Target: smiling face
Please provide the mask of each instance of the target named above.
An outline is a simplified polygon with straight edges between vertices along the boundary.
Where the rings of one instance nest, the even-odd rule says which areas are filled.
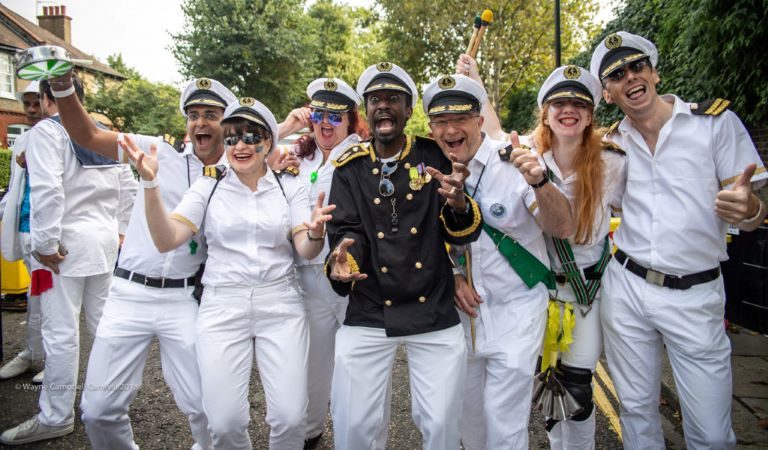
[[[483,117],[476,113],[464,113],[460,114],[443,114],[435,115],[430,117],[429,125],[431,130],[431,135],[436,141],[446,157],[452,154],[456,156],[459,162],[466,164],[470,161],[482,143],[482,135],[481,130],[483,122]]]
[[[262,173],[266,166],[265,161],[272,145],[272,141],[266,129],[245,119],[241,119],[224,124],[224,140],[227,144],[226,146],[227,156],[230,166],[235,173],[242,174],[249,174]]]
[[[374,136],[375,140],[385,145],[391,144],[397,140],[402,138],[406,124],[412,113],[412,109],[409,105],[408,100],[408,95],[400,91],[390,90],[378,90],[367,94],[365,98],[368,122]]]
[[[335,113],[330,113],[326,111],[312,109],[312,113],[322,114],[322,120],[319,124],[312,121],[312,130],[316,143],[321,149],[328,150],[332,149],[349,136],[349,112]],[[341,116],[341,121],[338,125],[334,126],[329,118],[329,114],[337,114]]]
[[[187,118],[187,133],[193,145],[194,151],[200,160],[207,165],[214,164],[219,160],[224,150],[223,139],[223,130],[220,122],[223,117],[223,109],[214,106],[194,105],[186,108]]]
[[[583,134],[584,130],[592,123],[592,106],[587,102],[577,99],[558,99],[545,104],[546,116],[544,121],[551,129],[556,139],[580,138]]]
[[[606,77],[603,81],[603,97],[608,104],[615,104],[627,115],[631,117],[638,117],[650,112],[658,97],[656,86],[660,81],[657,71],[644,60],[623,65],[619,70],[623,70],[623,76],[619,80],[614,77]]]

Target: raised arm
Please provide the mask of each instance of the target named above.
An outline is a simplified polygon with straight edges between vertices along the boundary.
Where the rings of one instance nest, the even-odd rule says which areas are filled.
[[[482,106],[481,114],[484,119],[482,127],[482,131],[486,132],[491,138],[501,141],[507,140],[508,134],[503,131],[499,118],[489,101]],[[477,63],[472,57],[466,54],[459,55],[456,65],[456,73],[465,75],[476,81],[482,86],[485,86],[479,74]]]

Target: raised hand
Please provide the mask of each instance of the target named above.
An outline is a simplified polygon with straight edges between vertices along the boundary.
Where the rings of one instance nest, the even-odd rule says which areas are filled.
[[[515,130],[510,133],[510,141],[513,149],[510,160],[525,178],[528,184],[535,185],[543,181],[545,176],[545,170],[539,162],[538,156],[529,149],[521,147],[518,134]]]
[[[483,85],[482,80],[479,74],[479,71],[476,60],[467,54],[461,54],[458,58],[456,64],[456,73],[467,76],[472,79]]]
[[[152,143],[149,155],[143,152],[128,135],[123,135],[121,140],[118,140],[118,145],[127,153],[130,160],[143,180],[152,181],[157,175],[159,168],[159,163],[157,157],[157,147]]]
[[[449,154],[449,158],[452,163],[452,173],[449,175],[445,175],[438,170],[429,166],[426,169],[431,176],[441,184],[438,190],[439,194],[446,198],[447,202],[454,210],[463,212],[466,209],[467,201],[463,191],[464,187],[464,182],[470,173],[466,166],[458,161],[457,157],[453,154]]]
[[[307,128],[311,128],[310,115],[311,110],[307,107],[300,107],[292,110],[282,123],[279,124],[279,134],[281,138],[285,137],[302,129]]]
[[[309,235],[313,239],[323,239],[325,232],[325,222],[329,221],[332,217],[329,213],[333,211],[336,207],[336,205],[329,205],[324,207],[323,205],[325,197],[325,193],[321,192],[318,196],[316,203],[312,211],[311,216],[310,223],[305,222],[304,224],[307,228]]]
[[[278,171],[282,171],[289,167],[299,167],[300,163],[297,156],[293,152],[286,149],[285,151],[281,151],[277,157],[271,169]]]
[[[756,163],[751,163],[746,166],[744,171],[730,189],[724,189],[717,193],[715,204],[715,213],[724,221],[734,225],[738,225],[743,221],[757,214],[760,206],[759,201],[756,196],[752,195],[751,179],[756,169]]]
[[[358,270],[352,271],[347,256],[347,249],[355,243],[354,239],[348,238],[344,238],[331,255],[331,262],[332,266],[330,275],[331,279],[343,282],[351,282],[363,280],[367,278],[367,274],[361,273]]]
[[[454,274],[456,290],[454,299],[456,306],[471,317],[477,317],[476,309],[478,308],[483,301],[474,289],[467,281],[464,275]]]

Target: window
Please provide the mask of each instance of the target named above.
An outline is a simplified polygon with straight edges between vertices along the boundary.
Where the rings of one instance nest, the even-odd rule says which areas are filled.
[[[24,132],[30,129],[31,127],[25,124],[14,124],[8,126],[7,131],[7,140],[9,148],[13,146],[15,142],[16,138],[17,138]]]
[[[10,98],[15,98],[15,73],[11,55],[6,53],[0,53],[0,96]]]

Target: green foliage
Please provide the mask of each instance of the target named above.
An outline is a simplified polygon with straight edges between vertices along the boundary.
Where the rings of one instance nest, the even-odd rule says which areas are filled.
[[[10,168],[12,153],[10,149],[0,147],[0,189],[5,190],[8,188],[10,181]]]
[[[508,114],[501,124],[504,130],[515,130],[522,134],[533,129],[536,123],[536,118],[538,87],[531,85],[524,88],[516,90],[509,95],[509,100],[507,104],[508,110]]]
[[[705,0],[694,2],[682,0],[626,0],[624,6],[617,10],[617,17],[596,37],[588,48],[573,61],[588,64],[593,49],[604,37],[613,32],[623,30],[646,37],[655,43],[659,51],[658,71],[662,82],[657,86],[660,93],[673,93],[688,101],[699,101],[720,97],[732,100],[731,108],[751,127],[768,126],[768,82],[764,79],[768,71],[768,56],[763,48],[768,40],[768,3],[763,0],[735,0],[728,2]],[[598,122],[607,125],[623,116],[613,105],[598,110]]]
[[[178,109],[180,92],[173,86],[161,83],[153,83],[145,79],[134,69],[125,65],[120,55],[108,57],[108,63],[114,68],[129,77],[126,81],[119,83],[108,83],[103,79],[98,80],[99,89],[97,93],[86,97],[86,106],[88,110],[104,114],[122,131],[151,135],[170,134],[177,137],[182,137],[186,133],[185,121]]]

